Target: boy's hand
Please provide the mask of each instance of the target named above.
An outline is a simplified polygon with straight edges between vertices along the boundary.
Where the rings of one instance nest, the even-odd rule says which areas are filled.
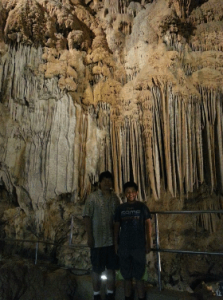
[[[94,240],[93,236],[89,236],[87,241],[87,245],[91,248],[95,247],[94,246]]]

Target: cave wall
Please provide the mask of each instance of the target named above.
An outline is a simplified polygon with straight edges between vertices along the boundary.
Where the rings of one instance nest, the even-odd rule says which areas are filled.
[[[60,244],[61,248],[40,245],[40,251],[55,255],[60,264],[85,268],[89,265],[87,249],[75,250],[61,247],[68,244],[71,216],[80,214],[87,195],[96,187],[99,173],[107,169],[114,173],[114,189],[122,197],[122,184],[131,179],[139,184],[139,200],[146,202],[151,210],[212,209],[223,209],[223,42],[223,2],[216,0],[203,1],[163,0],[137,2],[109,0],[101,1],[67,0],[59,1],[37,0],[0,0],[0,137],[1,237],[24,239],[43,239]],[[220,234],[222,230],[221,215],[196,215],[184,221],[173,216],[160,219],[161,243],[163,247],[201,249],[215,251],[222,249]],[[81,218],[76,215],[74,219],[73,243],[85,244],[86,237]],[[178,257],[174,256],[164,259],[166,282],[170,274],[181,273],[172,267]],[[217,262],[209,260],[201,272],[223,274],[217,267]],[[197,265],[192,275],[200,269]]]

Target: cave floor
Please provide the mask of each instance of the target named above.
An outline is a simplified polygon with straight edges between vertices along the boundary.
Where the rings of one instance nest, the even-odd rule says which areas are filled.
[[[162,290],[161,293],[157,287],[147,286],[147,300],[188,300],[203,299],[207,299],[205,298],[200,298],[193,294],[187,293],[188,292],[183,292],[168,290]],[[91,279],[90,275],[86,275],[82,276],[78,276],[76,277],[77,283],[77,290],[75,294],[74,300],[89,300],[93,299],[92,294],[93,294],[92,290]],[[124,291],[123,282],[119,280],[116,284],[116,300],[123,300],[125,299],[124,295]],[[104,284],[102,287],[101,295],[102,293],[102,299],[104,300],[105,286]],[[138,299],[136,293],[135,294],[135,300],[137,300]],[[217,297],[213,297],[214,300]]]

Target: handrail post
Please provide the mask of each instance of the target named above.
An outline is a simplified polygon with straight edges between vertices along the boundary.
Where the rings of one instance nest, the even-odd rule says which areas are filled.
[[[156,237],[156,241],[157,263],[158,279],[159,291],[163,290],[162,289],[161,276],[161,262],[159,248],[159,233],[158,220],[158,216],[159,215],[155,214],[155,225]]]
[[[73,216],[72,214],[71,221],[71,227],[70,231],[69,244],[71,247],[72,243],[73,231],[73,227],[74,223],[73,220]]]
[[[37,241],[36,245],[35,258],[35,266],[37,264],[38,254],[38,247],[39,243]]]

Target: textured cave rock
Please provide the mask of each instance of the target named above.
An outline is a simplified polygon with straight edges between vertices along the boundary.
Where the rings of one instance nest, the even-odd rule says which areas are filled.
[[[57,269],[48,264],[40,266],[35,266],[31,263],[27,261],[0,261],[0,300],[10,300],[15,299],[28,300],[32,299],[34,300],[43,299],[48,300],[52,299],[65,300],[74,299],[75,292],[76,288],[76,283],[75,276],[68,271],[61,269]]]
[[[75,215],[72,244],[86,244],[86,235],[80,215],[87,195],[97,187],[98,174],[107,169],[114,173],[114,190],[122,197],[122,188],[124,181],[133,180],[139,184],[139,200],[146,202],[151,210],[223,210],[223,2],[218,0],[199,1],[181,0],[135,1],[32,0],[0,0],[0,234],[1,238],[53,241],[58,246],[40,245],[39,252],[53,259],[60,264],[89,269],[89,251],[84,247],[69,248],[71,218]],[[189,216],[160,216],[160,240],[163,248],[222,252],[222,215],[218,214]],[[201,258],[202,269],[194,255],[190,264],[194,269],[183,269],[178,255],[164,255],[163,260],[163,282],[175,284],[173,277],[178,275],[185,289],[197,279],[221,277],[222,271],[214,257]],[[151,255],[148,267],[151,271],[151,282],[156,282],[156,255]],[[33,253],[36,244],[19,244],[18,254],[24,247]],[[172,267],[177,260],[179,268]]]

